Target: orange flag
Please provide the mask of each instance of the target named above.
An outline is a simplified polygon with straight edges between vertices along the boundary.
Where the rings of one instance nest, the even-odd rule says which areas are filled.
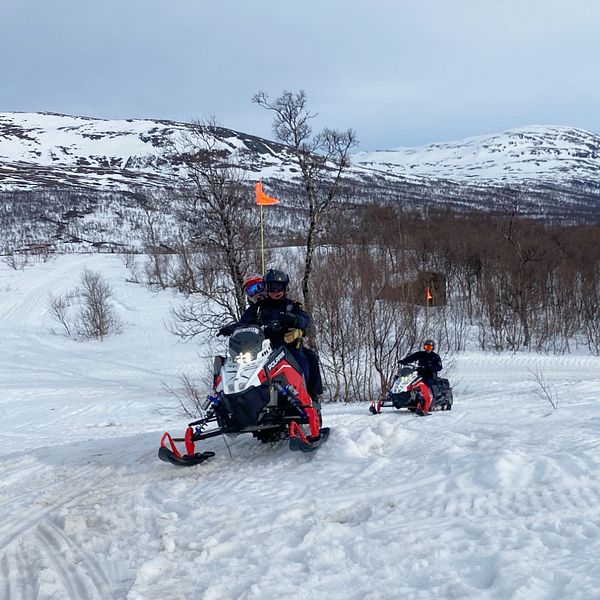
[[[262,189],[262,183],[258,181],[255,185],[256,203],[258,205],[271,205],[279,203],[279,199],[271,197],[265,194]]]
[[[429,287],[427,287],[426,290],[426,301],[429,301],[433,299],[433,297],[432,295]]]

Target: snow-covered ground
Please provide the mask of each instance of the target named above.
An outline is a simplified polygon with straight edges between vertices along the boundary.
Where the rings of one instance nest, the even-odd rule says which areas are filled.
[[[333,429],[329,441],[313,455],[290,454],[285,443],[263,447],[249,436],[208,440],[203,447],[218,455],[199,467],[181,469],[158,461],[156,453],[162,430],[182,433],[186,420],[158,409],[173,402],[162,383],[176,385],[178,374],[200,370],[200,345],[179,343],[165,329],[169,306],[178,300],[169,293],[155,294],[125,280],[127,270],[117,256],[68,256],[16,272],[0,264],[0,597],[4,600],[58,599],[201,600],[308,598],[351,599],[469,598],[600,599],[600,358],[585,356],[486,355],[473,352],[456,358],[454,410],[424,418],[392,410],[372,417],[366,405],[324,405],[324,422]],[[112,284],[125,331],[102,342],[76,342],[61,335],[48,313],[47,297],[75,285],[84,266],[101,271]],[[532,369],[542,372],[559,399],[558,410],[537,397]]]

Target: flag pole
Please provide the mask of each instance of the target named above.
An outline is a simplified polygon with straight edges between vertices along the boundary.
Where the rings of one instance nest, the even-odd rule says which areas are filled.
[[[426,338],[429,334],[428,333],[428,312],[429,304],[431,297],[430,289],[427,285],[425,292],[426,301],[425,312],[425,328],[424,335]]]
[[[263,211],[263,207],[264,206],[260,205],[260,235],[261,267],[261,275],[262,273],[264,276],[265,270],[264,246],[264,232]]]
[[[428,334],[427,335],[428,327],[428,311],[429,301],[426,294],[425,318],[425,323],[424,334],[425,338]]]

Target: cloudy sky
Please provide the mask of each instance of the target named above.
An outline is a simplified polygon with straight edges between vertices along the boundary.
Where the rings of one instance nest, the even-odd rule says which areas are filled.
[[[251,102],[252,94],[261,89],[276,97],[282,90],[306,90],[312,110],[318,114],[313,126],[356,129],[362,149],[383,149],[445,141],[531,124],[574,125],[600,134],[600,1],[594,0],[49,0],[0,0],[0,111],[47,111],[107,118],[158,118],[185,121],[214,115],[224,126],[271,138],[270,115]]]

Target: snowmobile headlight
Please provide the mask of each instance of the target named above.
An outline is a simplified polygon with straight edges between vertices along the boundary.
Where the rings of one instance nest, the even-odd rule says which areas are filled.
[[[241,364],[247,364],[251,362],[255,358],[252,352],[240,352],[234,359],[236,363]]]

